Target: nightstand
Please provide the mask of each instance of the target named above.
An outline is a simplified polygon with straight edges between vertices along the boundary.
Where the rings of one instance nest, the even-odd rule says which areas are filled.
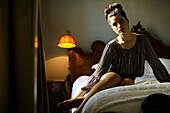
[[[66,81],[62,79],[60,79],[62,80],[47,80],[48,92],[49,98],[50,112],[53,113],[59,113],[59,111],[57,109],[57,104],[60,102],[64,101],[66,98],[65,82]]]

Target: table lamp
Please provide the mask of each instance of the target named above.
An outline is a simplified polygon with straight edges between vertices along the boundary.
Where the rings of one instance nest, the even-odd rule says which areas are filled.
[[[69,33],[68,31],[67,33],[62,36],[58,44],[59,47],[62,48],[71,48],[76,47],[76,44],[73,38]]]

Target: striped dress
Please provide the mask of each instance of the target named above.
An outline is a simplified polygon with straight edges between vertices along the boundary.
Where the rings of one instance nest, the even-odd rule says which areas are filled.
[[[107,44],[100,59],[99,63],[96,69],[85,86],[82,87],[82,90],[90,90],[96,83],[100,81],[100,79],[102,76],[103,75],[109,71],[110,72],[114,72],[120,75],[122,79],[126,78],[130,78],[135,81],[135,77],[139,77],[143,76],[144,72],[144,64],[145,60],[147,60],[152,68],[155,76],[159,82],[166,82],[170,81],[170,76],[167,71],[163,64],[161,63],[153,49],[148,39],[145,35],[137,35],[137,39],[135,44],[132,48],[126,49],[121,47],[121,45],[119,45],[115,39],[114,39]]]

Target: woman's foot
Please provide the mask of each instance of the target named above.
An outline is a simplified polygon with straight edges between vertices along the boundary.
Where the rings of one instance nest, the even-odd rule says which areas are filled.
[[[59,107],[62,112],[65,112],[72,108],[77,107],[79,106],[84,99],[86,97],[75,97],[77,98],[69,99],[59,103],[57,106],[58,107]]]

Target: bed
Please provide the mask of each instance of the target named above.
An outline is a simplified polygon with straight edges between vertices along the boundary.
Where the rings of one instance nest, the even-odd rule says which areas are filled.
[[[159,113],[169,113],[170,111],[168,106],[170,106],[170,83],[167,82],[163,83],[159,83],[156,79],[153,74],[153,72],[147,61],[145,61],[145,69],[144,76],[142,77],[138,77],[135,81],[135,85],[123,86],[116,87],[107,89],[99,92],[92,96],[85,105],[82,111],[82,113],[150,113],[154,112]],[[84,53],[81,48],[77,47],[74,48],[69,50],[70,74],[70,81],[72,89],[71,95],[71,99],[72,98],[76,97],[81,90],[81,87],[86,84],[88,80],[90,75],[94,72],[96,64],[100,61],[100,57],[105,46],[105,43],[99,40],[97,40],[91,45],[92,52],[88,53]],[[135,33],[148,35],[149,40],[153,47],[160,60],[164,65],[170,74],[170,47],[163,45],[162,42],[155,39],[150,35],[150,33],[145,30],[140,23],[139,21],[138,24],[132,27],[131,31]],[[77,108],[75,108],[71,110],[73,111]]]

